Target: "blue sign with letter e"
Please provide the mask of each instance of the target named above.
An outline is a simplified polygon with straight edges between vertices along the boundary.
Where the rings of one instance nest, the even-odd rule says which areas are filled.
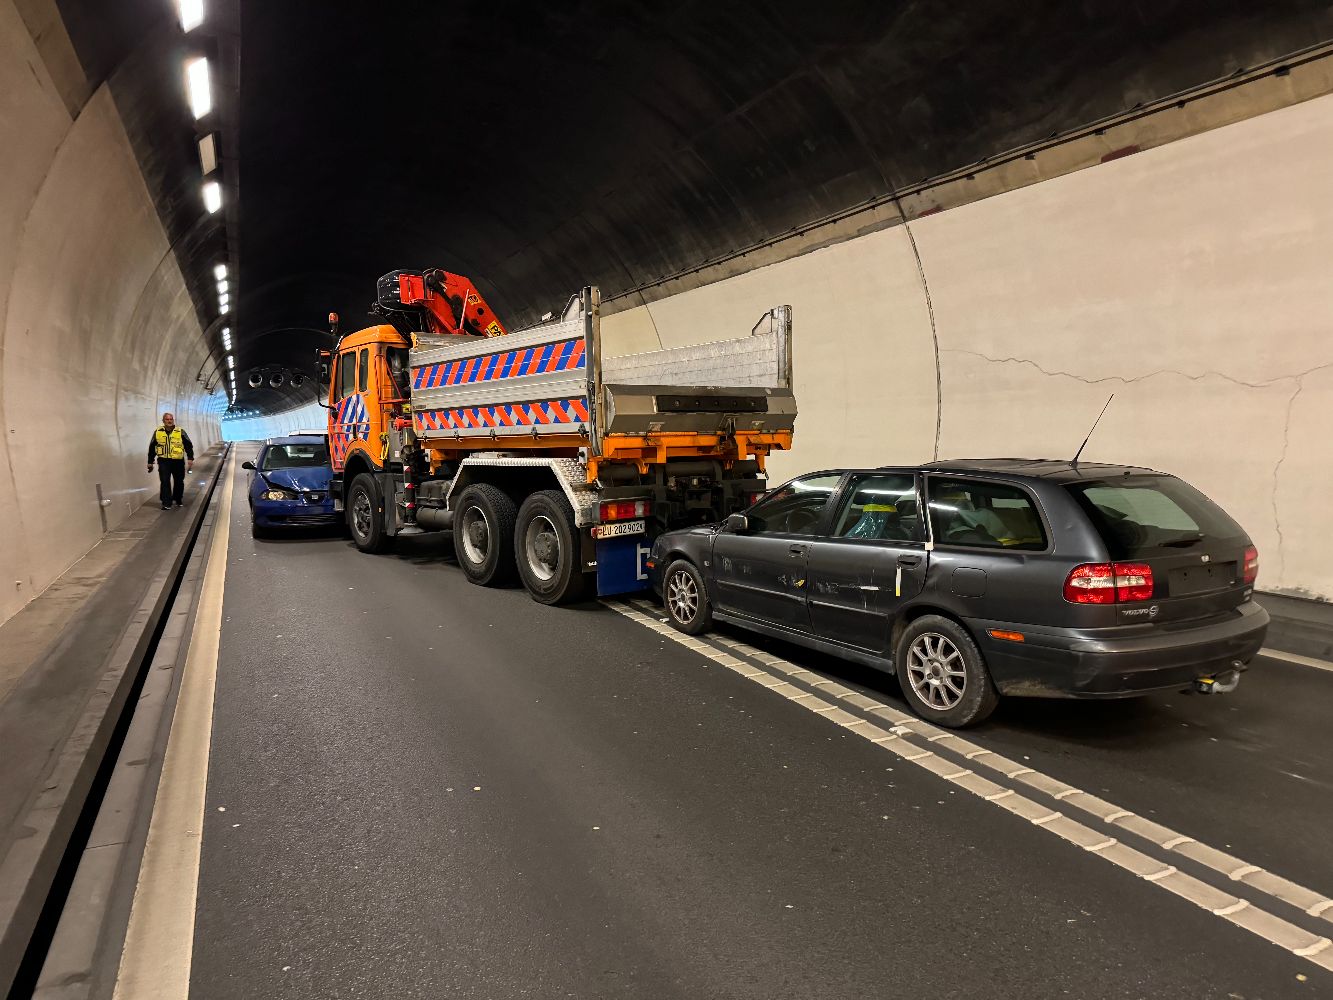
[[[644,535],[629,537],[601,539],[596,542],[598,596],[608,596],[644,590],[648,587],[648,573],[646,563],[651,551],[652,542]]]

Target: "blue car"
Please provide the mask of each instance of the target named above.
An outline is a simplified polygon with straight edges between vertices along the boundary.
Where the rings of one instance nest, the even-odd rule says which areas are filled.
[[[329,490],[332,474],[326,437],[322,434],[300,434],[267,440],[255,460],[244,462],[242,467],[251,472],[248,497],[252,515],[252,537],[266,537],[271,529],[293,527],[334,526],[342,523],[342,515],[336,511]]]

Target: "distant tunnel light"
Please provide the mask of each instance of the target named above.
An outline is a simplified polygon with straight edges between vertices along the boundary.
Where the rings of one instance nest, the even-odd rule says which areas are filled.
[[[234,357],[229,354],[226,359],[229,369],[234,369]]]
[[[220,282],[227,278],[227,267],[225,263],[220,263],[215,266],[214,271],[215,278]]]
[[[186,69],[189,98],[192,111],[196,119],[201,119],[211,111],[212,105],[208,61],[206,57],[197,57],[187,62]]]
[[[211,133],[204,136],[198,140],[198,149],[202,174],[207,175],[213,172],[217,167],[217,151],[215,135]]]
[[[205,16],[203,0],[177,0],[180,21],[183,31],[190,32],[202,24]]]
[[[203,186],[202,190],[205,206],[210,213],[215,213],[220,209],[222,202],[222,195],[220,185],[215,181],[208,181]]]

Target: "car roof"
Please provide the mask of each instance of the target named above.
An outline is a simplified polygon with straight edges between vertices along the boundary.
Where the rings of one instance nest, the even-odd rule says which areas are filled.
[[[1069,460],[1018,458],[989,458],[985,459],[957,459],[924,464],[921,468],[927,471],[992,474],[1060,482],[1074,482],[1130,475],[1165,475],[1150,468],[1125,465],[1082,462],[1076,464]]]
[[[326,435],[310,433],[312,434],[297,434],[270,438],[265,441],[266,446],[297,444],[324,443]]]

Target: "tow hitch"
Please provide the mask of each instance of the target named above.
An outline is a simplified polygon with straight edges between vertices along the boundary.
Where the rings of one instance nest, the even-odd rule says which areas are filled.
[[[1240,669],[1232,669],[1212,676],[1199,678],[1194,681],[1193,690],[1198,693],[1205,694],[1224,694],[1234,691],[1238,686],[1240,678]]]

